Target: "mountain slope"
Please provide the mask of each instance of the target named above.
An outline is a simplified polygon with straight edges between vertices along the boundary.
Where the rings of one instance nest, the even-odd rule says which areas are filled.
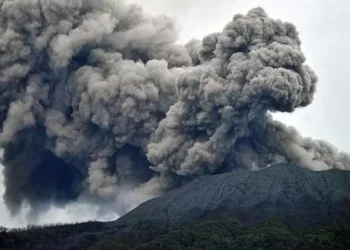
[[[323,246],[327,249],[329,241],[341,245],[336,249],[345,249],[350,222],[350,172],[335,170],[316,172],[291,165],[281,165],[254,172],[238,169],[232,172],[218,175],[201,177],[167,194],[144,203],[129,213],[114,222],[104,223],[90,223],[43,228],[35,228],[25,231],[6,232],[0,230],[0,249],[49,249],[86,249],[91,246],[95,249],[165,249],[158,247],[168,244],[170,239],[175,245],[184,237],[182,232],[189,232],[191,243],[194,248],[185,248],[183,244],[171,249],[198,249],[197,244],[204,244],[202,238],[208,242],[226,237],[226,243],[233,247],[226,249],[240,249],[233,246],[247,245],[247,249],[252,249],[250,243],[256,241],[256,246],[263,244],[279,246],[282,241],[287,245],[293,244],[297,247],[291,249],[314,249]],[[277,226],[273,224],[260,224],[270,220],[278,222]],[[208,225],[206,233],[200,228],[204,225]],[[231,230],[235,235],[226,235],[227,230]],[[260,238],[252,237],[257,231]],[[298,244],[304,244],[306,248],[300,248]],[[200,249],[224,249],[222,248],[207,248]],[[318,243],[314,243],[313,236]],[[222,227],[229,229],[223,231]],[[275,243],[270,243],[273,238]],[[271,235],[270,231],[276,233]]]
[[[213,176],[207,176],[201,177],[180,188],[160,197],[144,203],[118,220],[114,224],[119,226],[130,225],[146,218],[149,220],[160,221],[170,226],[191,220],[197,219],[211,213],[222,212],[234,214],[242,220],[249,221],[254,221],[259,218],[268,215],[280,215],[293,223],[301,225],[307,225],[315,222],[329,220],[338,220],[340,216],[342,221],[349,219],[347,212],[349,207],[347,203],[350,199],[350,172],[335,170],[316,172],[306,169],[289,165],[280,165],[253,172],[248,172],[241,168],[229,173]]]

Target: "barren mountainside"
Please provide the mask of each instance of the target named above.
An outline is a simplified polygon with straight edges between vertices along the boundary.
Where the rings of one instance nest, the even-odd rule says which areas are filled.
[[[114,222],[102,223],[90,223],[41,228],[34,228],[26,231],[0,232],[0,249],[7,249],[84,249],[129,249],[199,249],[190,248],[187,244],[197,245],[210,244],[201,249],[241,249],[242,244],[248,249],[265,243],[265,249],[279,249],[285,245],[295,244],[288,249],[308,249],[338,247],[337,249],[347,249],[348,226],[350,221],[350,172],[337,170],[333,170],[317,172],[291,165],[279,165],[253,172],[241,168],[228,173],[200,177],[185,185],[164,195],[146,202]],[[229,248],[219,248],[216,244],[226,244]],[[270,224],[270,220],[278,222]],[[257,234],[261,236],[250,238]],[[174,244],[171,248],[169,244]]]
[[[308,169],[290,165],[279,165],[258,171],[250,172],[243,169],[238,169],[230,173],[211,176],[203,176],[176,190],[160,197],[146,202],[118,220],[115,224],[122,225],[128,225],[142,219],[159,220],[171,225],[196,219],[211,213],[222,212],[235,214],[243,220],[252,220],[271,214],[279,214],[286,218],[298,217],[302,216],[306,220],[290,221],[297,223],[306,224],[329,219],[336,219],[340,216],[344,216],[342,209],[346,211],[347,203],[350,198],[350,172],[334,170],[315,172]]]

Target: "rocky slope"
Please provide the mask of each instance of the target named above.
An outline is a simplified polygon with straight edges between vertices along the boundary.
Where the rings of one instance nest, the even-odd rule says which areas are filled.
[[[291,223],[303,226],[317,222],[326,220],[346,222],[350,217],[348,213],[350,205],[350,172],[335,170],[317,172],[291,165],[280,165],[253,172],[249,172],[243,169],[238,169],[234,172],[213,176],[207,176],[201,177],[178,189],[165,195],[147,202],[141,205],[112,224],[117,226],[130,225],[144,219],[159,221],[169,226],[197,219],[207,215],[222,212],[229,213],[237,216],[240,220],[253,222],[260,218],[271,215],[283,217]]]
[[[144,203],[129,213],[114,222],[104,223],[91,223],[41,228],[15,232],[0,231],[0,249],[49,249],[86,249],[97,244],[95,249],[133,249],[139,244],[151,244],[146,248],[139,249],[155,249],[154,244],[158,245],[162,242],[152,242],[162,235],[170,234],[163,237],[164,244],[168,244],[168,235],[176,242],[183,237],[181,226],[183,226],[192,233],[196,232],[203,236],[200,228],[202,224],[209,223],[209,229],[221,233],[215,236],[220,237],[227,231],[213,226],[215,224],[223,225],[220,221],[227,220],[237,221],[238,234],[229,240],[240,245],[237,239],[247,234],[244,243],[251,242],[249,230],[257,229],[260,234],[274,230],[279,234],[287,230],[293,237],[278,235],[275,241],[283,243],[286,238],[299,238],[293,244],[305,244],[310,240],[302,237],[305,232],[313,232],[313,228],[319,224],[317,236],[328,242],[329,237],[333,237],[330,241],[344,245],[348,244],[344,241],[348,236],[350,221],[350,172],[335,170],[316,172],[291,165],[281,165],[254,172],[250,172],[243,169],[238,169],[230,173],[201,177],[167,194]],[[261,230],[259,224],[264,219],[277,221],[283,225],[283,231],[273,226],[265,226]],[[269,239],[276,236],[266,235],[260,239],[272,247]],[[339,234],[344,235],[338,239],[333,238]],[[324,230],[330,225],[329,233]],[[305,249],[315,249],[315,247],[306,247]],[[175,249],[186,249],[181,246]],[[209,249],[224,249],[215,247]],[[225,228],[230,225],[224,223]],[[339,247],[336,249],[348,249]],[[208,222],[213,221],[213,225]]]

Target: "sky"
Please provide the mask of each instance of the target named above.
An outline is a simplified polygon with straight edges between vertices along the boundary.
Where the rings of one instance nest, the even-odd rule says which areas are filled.
[[[302,49],[307,58],[307,62],[314,70],[319,78],[318,89],[313,103],[308,107],[298,110],[292,114],[275,114],[275,118],[297,128],[304,136],[326,140],[341,150],[350,152],[350,144],[348,128],[350,120],[350,113],[348,109],[350,105],[350,85],[348,81],[348,75],[350,71],[350,65],[348,61],[350,54],[350,30],[348,26],[350,19],[350,2],[346,0],[266,0],[262,1],[254,0],[131,0],[127,1],[141,4],[148,14],[165,14],[175,19],[179,29],[179,43],[185,43],[192,38],[201,38],[212,32],[221,31],[227,22],[229,22],[235,13],[245,13],[250,9],[258,6],[263,7],[270,17],[294,23],[299,31],[302,42]],[[107,220],[115,218],[116,214],[106,214],[102,217],[97,207],[92,206],[83,202],[79,202],[60,209],[52,208],[36,222],[40,224],[44,223],[71,222],[98,219]],[[25,226],[28,222],[23,215],[12,219],[7,212],[5,206],[0,198],[0,225],[10,227]],[[4,190],[2,174],[0,176],[0,197]]]

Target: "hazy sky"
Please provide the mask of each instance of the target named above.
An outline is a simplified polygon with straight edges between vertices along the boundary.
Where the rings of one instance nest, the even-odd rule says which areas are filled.
[[[309,64],[315,71],[319,78],[318,89],[313,104],[292,114],[277,115],[278,118],[295,127],[304,135],[319,139],[325,139],[340,149],[350,152],[350,145],[348,127],[350,119],[350,113],[347,108],[350,107],[350,86],[348,82],[348,73],[350,73],[350,66],[347,61],[350,54],[350,28],[348,28],[350,21],[350,2],[346,0],[267,0],[261,1],[253,0],[130,0],[128,2],[136,2],[141,4],[148,13],[155,14],[166,14],[176,19],[180,32],[179,42],[184,43],[194,37],[201,38],[209,33],[222,30],[225,24],[230,21],[235,13],[246,13],[249,9],[259,6],[263,7],[269,16],[294,23],[298,29],[303,43],[302,48]],[[94,219],[97,214],[97,208],[81,204],[70,206],[66,209],[51,209],[39,222],[44,223]],[[22,218],[10,219],[1,201],[0,203],[0,225],[9,226],[23,225],[27,222]],[[0,186],[0,196],[3,191],[3,185]],[[0,175],[0,184],[3,183]]]

